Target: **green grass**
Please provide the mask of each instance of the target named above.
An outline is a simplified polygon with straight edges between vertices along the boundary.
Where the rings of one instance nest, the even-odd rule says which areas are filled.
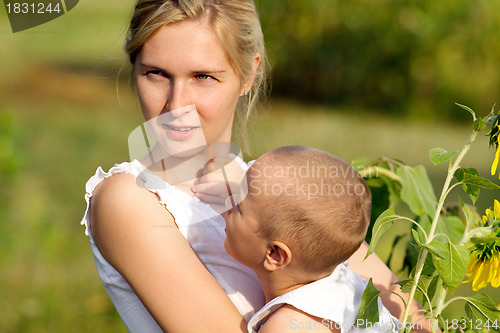
[[[5,332],[125,332],[124,328],[98,277],[84,228],[79,224],[85,209],[85,183],[99,165],[108,170],[114,163],[128,160],[127,136],[141,121],[139,108],[131,87],[119,81],[120,102],[117,96],[115,74],[122,65],[121,46],[132,1],[114,0],[103,2],[82,2],[70,13],[48,24],[17,34],[10,33],[4,9],[0,5],[0,112],[8,112],[14,119],[14,153],[23,163],[12,181],[0,178],[0,187],[9,195],[0,205],[0,331]],[[402,119],[396,120],[364,111],[300,104],[289,101],[271,100],[255,118],[249,132],[252,152],[246,159],[255,158],[264,152],[281,145],[302,144],[326,150],[348,161],[359,156],[375,157],[382,156],[396,157],[412,165],[423,164],[429,167],[431,177],[439,188],[447,166],[431,167],[426,152],[437,145],[446,149],[461,148],[469,133],[469,127],[455,124],[428,123]],[[481,137],[464,163],[478,168],[481,174],[487,174],[493,157],[487,146],[487,138]],[[493,194],[481,196],[479,207],[481,211],[492,203]]]

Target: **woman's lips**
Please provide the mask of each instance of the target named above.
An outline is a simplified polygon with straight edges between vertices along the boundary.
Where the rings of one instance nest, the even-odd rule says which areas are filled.
[[[174,140],[180,141],[185,140],[191,137],[199,128],[199,126],[179,126],[179,127],[171,125],[167,125],[165,124],[164,126],[167,132],[168,138]]]

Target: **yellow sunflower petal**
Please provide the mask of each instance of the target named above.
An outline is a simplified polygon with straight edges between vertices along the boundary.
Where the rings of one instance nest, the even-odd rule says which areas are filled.
[[[498,145],[495,155],[495,157],[491,167],[491,175],[495,175],[497,168],[500,157],[500,145]]]
[[[472,255],[470,261],[468,265],[466,273],[468,274],[472,274],[476,269],[478,262],[478,258],[476,254],[475,256],[475,251],[473,257]]]
[[[472,282],[475,277],[475,273],[474,273],[470,275],[468,279],[462,282],[463,283],[467,283]]]
[[[494,288],[498,288],[500,285],[500,259],[498,255],[492,257],[492,264],[493,276],[491,280],[491,284]]]
[[[486,224],[486,222],[491,214],[492,217],[493,215],[494,217],[494,211],[493,211],[488,208],[485,211],[485,215],[482,216],[483,223]]]
[[[479,263],[476,268],[472,274],[473,276],[472,283],[472,287],[473,291],[477,291],[481,288],[477,287],[479,286],[481,274],[484,268],[483,264],[481,263]]]
[[[500,218],[500,203],[499,201],[495,199],[494,202],[494,217],[498,218],[499,220]]]
[[[476,275],[477,270],[476,270],[478,259],[477,261],[477,257],[475,257],[470,260],[466,273],[471,275],[469,277],[467,280],[463,281],[463,283],[468,283],[473,281]]]
[[[482,277],[485,284],[485,286],[487,286],[494,276],[493,273],[494,271],[492,266],[493,266],[491,259],[486,259],[484,262],[485,267],[484,268],[482,273]]]
[[[487,286],[489,282],[489,276],[490,272],[489,267],[489,260],[486,260],[481,263],[480,263],[475,277],[472,284],[473,291],[477,291]]]

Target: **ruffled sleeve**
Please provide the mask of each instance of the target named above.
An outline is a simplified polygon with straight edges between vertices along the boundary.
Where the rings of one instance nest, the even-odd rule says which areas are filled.
[[[144,180],[144,176],[142,167],[139,161],[135,160],[131,162],[126,162],[119,164],[115,164],[107,173],[100,167],[97,168],[95,175],[90,178],[87,182],[85,186],[86,193],[85,194],[85,198],[87,205],[83,219],[81,221],[81,225],[85,225],[85,234],[89,237],[90,227],[90,201],[94,191],[101,181],[113,175],[118,174],[131,174]]]

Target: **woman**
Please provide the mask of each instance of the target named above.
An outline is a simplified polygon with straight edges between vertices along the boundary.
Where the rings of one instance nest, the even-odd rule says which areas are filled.
[[[236,108],[246,109],[243,125],[254,107],[262,88],[266,59],[262,33],[253,1],[231,0],[139,0],[135,8],[125,48],[133,68],[133,74],[142,111],[146,120],[158,123],[174,140],[181,141],[202,132],[208,147],[208,155],[201,148],[190,155],[173,153],[170,159],[160,158],[162,164],[133,161],[116,166],[106,173],[99,169],[87,184],[87,200],[89,204],[84,219],[100,277],[129,331],[136,332],[151,332],[164,330],[170,332],[246,332],[246,320],[264,304],[264,297],[256,276],[227,255],[224,250],[224,221],[212,208],[199,200],[218,203],[225,198],[220,189],[226,189],[221,172],[213,172],[214,153],[209,149],[214,142],[230,143]],[[387,289],[394,276],[376,257],[362,263],[364,247],[350,262],[352,269],[364,276],[372,276]],[[383,302],[398,317],[402,306],[389,295]],[[198,117],[194,124],[183,121],[187,108]],[[208,156],[197,168],[192,167],[193,156]],[[161,123],[155,120],[172,113],[172,122]],[[184,174],[189,173],[173,186],[170,180]]]

